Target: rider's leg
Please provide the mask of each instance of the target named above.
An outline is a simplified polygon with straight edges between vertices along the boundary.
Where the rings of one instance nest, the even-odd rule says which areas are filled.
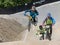
[[[44,39],[44,32],[42,35],[43,41]]]
[[[46,39],[48,39],[48,35],[49,35],[47,31],[46,33]]]
[[[35,18],[32,20],[34,21],[34,25],[37,26],[37,22]]]
[[[50,33],[52,36],[52,25],[50,25]]]
[[[52,25],[50,25],[50,35],[49,36],[51,41],[52,31]]]

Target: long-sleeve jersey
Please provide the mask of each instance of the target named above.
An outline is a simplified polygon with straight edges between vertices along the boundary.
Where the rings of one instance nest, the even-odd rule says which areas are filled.
[[[39,15],[36,9],[35,11],[30,10],[26,10],[24,14],[26,17],[26,13],[29,12],[30,14],[29,15],[33,18],[34,18],[38,15]]]
[[[52,17],[50,17],[50,19],[52,22],[52,24],[55,24],[56,22],[54,18]],[[47,17],[43,22],[43,23],[47,22]]]

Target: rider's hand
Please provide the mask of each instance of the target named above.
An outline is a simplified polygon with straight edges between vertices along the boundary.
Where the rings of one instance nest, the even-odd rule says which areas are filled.
[[[30,17],[29,15],[29,19],[32,19],[31,15]]]

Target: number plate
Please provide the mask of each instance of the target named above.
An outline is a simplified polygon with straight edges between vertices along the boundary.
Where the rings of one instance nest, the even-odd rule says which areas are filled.
[[[50,28],[50,26],[46,26],[46,28]]]

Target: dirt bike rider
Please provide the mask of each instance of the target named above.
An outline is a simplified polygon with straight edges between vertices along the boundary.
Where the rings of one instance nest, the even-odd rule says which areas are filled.
[[[26,10],[24,14],[26,16],[27,16],[26,13],[29,12],[30,13],[29,16],[31,16],[34,22],[38,21],[34,19],[36,18],[35,17],[39,14],[38,13],[35,6],[31,6],[33,7],[29,10]]]
[[[43,26],[45,22],[47,24],[45,25],[50,25],[50,35],[52,35],[52,27],[55,23],[56,22],[55,19],[51,16],[51,12],[50,14],[49,12],[46,18],[43,22]]]
[[[39,15],[37,11],[35,6],[31,6],[33,7],[29,10],[26,10],[24,14],[26,16],[27,16],[26,13],[29,12],[30,13],[29,16],[32,17],[32,19],[28,22],[31,22],[33,18],[33,20],[33,22],[37,23],[36,22],[38,21],[35,19],[37,15]],[[34,25],[36,26],[37,24]]]

